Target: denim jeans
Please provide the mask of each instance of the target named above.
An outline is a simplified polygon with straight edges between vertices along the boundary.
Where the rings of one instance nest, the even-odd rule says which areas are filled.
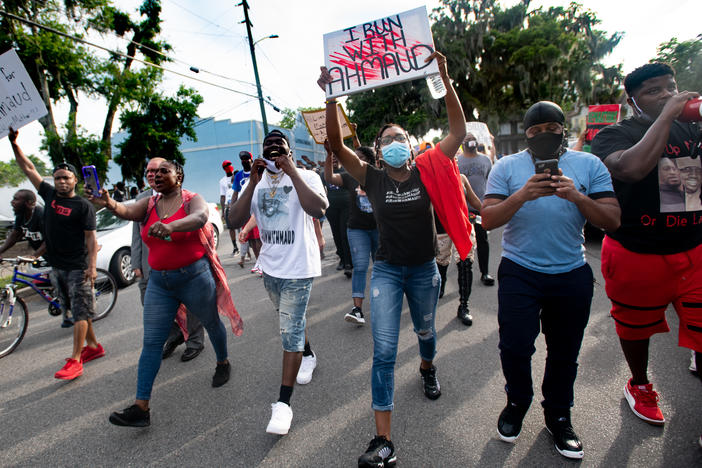
[[[208,258],[204,257],[178,270],[151,270],[145,297],[143,317],[144,330],[143,347],[139,362],[136,399],[149,400],[154,381],[161,364],[163,348],[180,303],[184,304],[190,312],[194,313],[207,331],[218,361],[221,362],[227,359],[227,341],[225,327],[219,317],[216,301],[215,283]]]
[[[293,279],[284,279],[271,276],[263,273],[264,286],[279,314],[279,323],[283,349],[287,352],[304,352],[305,338],[306,314],[313,278]]]
[[[573,405],[574,395],[573,388],[577,373],[577,360],[585,329],[588,322],[593,291],[593,274],[590,266],[586,264],[569,272],[558,274],[547,274],[534,271],[503,257],[498,270],[498,305],[499,345],[502,367],[506,382],[505,389],[509,400],[527,408],[533,399],[531,368],[531,357],[535,351],[534,344],[540,330],[544,333],[547,351],[545,372],[542,385],[543,407],[551,409],[568,409]]]
[[[378,233],[377,229],[369,230],[347,228],[347,235],[350,248],[353,266],[352,285],[352,297],[357,298],[364,298],[367,272],[370,258],[375,262],[375,254],[378,247]]]
[[[434,358],[436,351],[435,315],[441,281],[435,259],[423,264],[414,266],[393,265],[383,261],[374,262],[370,286],[371,322],[374,345],[372,371],[372,409],[380,411],[391,411],[393,407],[394,383],[394,368],[396,359],[403,298],[403,294],[406,295],[415,332],[418,338],[420,358],[430,361]]]

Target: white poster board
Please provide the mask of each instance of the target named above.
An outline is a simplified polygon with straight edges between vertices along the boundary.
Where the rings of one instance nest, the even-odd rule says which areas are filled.
[[[39,93],[14,49],[11,49],[0,56],[0,138],[7,136],[11,127],[16,130],[29,123],[47,114],[47,110]]]
[[[425,6],[337,31],[323,35],[325,58],[325,65],[334,79],[326,88],[326,95],[330,98],[415,79],[438,73],[438,67],[435,60],[426,64],[425,59],[435,50]]]
[[[476,138],[479,144],[484,144],[486,149],[492,147],[492,141],[490,137],[490,132],[488,126],[483,122],[472,121],[470,122],[466,122],[466,131],[473,134]]]
[[[317,144],[323,144],[327,137],[326,126],[326,109],[322,108],[317,110],[307,111],[302,111],[302,115],[309,132]],[[341,127],[342,137],[343,139],[355,136],[350,122],[341,105],[337,103],[338,118]]]

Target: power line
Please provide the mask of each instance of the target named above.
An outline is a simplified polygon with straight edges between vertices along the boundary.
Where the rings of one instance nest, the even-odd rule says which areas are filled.
[[[0,9],[1,14],[26,24],[32,25],[61,36],[105,51],[111,54],[134,60],[143,64],[149,66],[202,83],[249,97],[258,99],[258,96],[214,83],[204,80],[173,70],[125,54],[75,36],[72,36],[68,34],[50,27],[13,14]],[[264,101],[276,109],[278,108],[268,100]]]

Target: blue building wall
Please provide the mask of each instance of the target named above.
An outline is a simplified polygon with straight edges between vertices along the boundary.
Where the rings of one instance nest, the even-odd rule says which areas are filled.
[[[262,122],[254,120],[236,122],[210,119],[202,121],[196,128],[197,142],[185,138],[179,147],[186,160],[184,168],[185,174],[184,188],[201,194],[209,202],[219,203],[219,180],[225,175],[221,167],[222,160],[230,160],[236,169],[242,169],[238,155],[240,151],[249,151],[256,158],[261,156],[264,132]],[[314,161],[324,161],[326,154],[323,146],[315,143],[308,131],[300,114],[292,131],[269,124],[269,130],[276,128],[287,134],[296,161],[303,155]],[[109,186],[122,179],[120,168],[112,160],[108,169]],[[115,146],[126,138],[126,133],[122,132],[113,135],[113,154],[117,154],[119,149]]]

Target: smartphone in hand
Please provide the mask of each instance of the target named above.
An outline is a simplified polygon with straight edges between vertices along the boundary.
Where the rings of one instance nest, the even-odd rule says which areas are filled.
[[[100,186],[99,180],[98,176],[97,171],[94,165],[82,166],[82,171],[85,182],[86,193],[87,192],[95,196],[99,196]]]
[[[558,160],[556,159],[550,159],[546,160],[539,160],[535,161],[535,173],[539,174],[547,172],[546,171],[547,168],[551,176],[559,175]]]

